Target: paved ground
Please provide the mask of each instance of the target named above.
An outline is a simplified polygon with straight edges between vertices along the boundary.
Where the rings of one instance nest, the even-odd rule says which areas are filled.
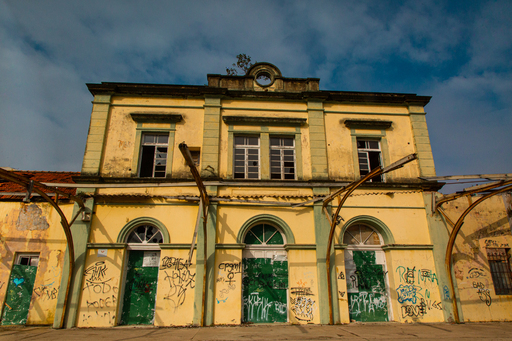
[[[254,325],[229,327],[179,328],[133,327],[118,327],[107,329],[100,329],[96,328],[57,330],[46,327],[0,327],[0,340],[42,340],[61,341],[84,340],[90,341],[109,340],[143,340],[147,339],[152,341],[163,340],[267,340],[328,340],[337,339],[352,340],[397,339],[408,340],[412,339],[435,340],[441,339],[448,340],[456,340],[460,339],[471,340],[489,339],[494,340],[512,340],[512,323],[508,322],[498,323],[469,323],[456,325],[446,323],[424,324],[403,324],[391,323],[357,323],[345,325],[326,326],[310,325]]]

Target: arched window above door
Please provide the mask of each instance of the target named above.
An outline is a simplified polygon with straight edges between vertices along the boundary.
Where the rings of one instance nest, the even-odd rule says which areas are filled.
[[[248,245],[259,245],[263,246],[268,245],[284,245],[284,240],[282,235],[274,226],[267,224],[259,224],[252,227],[246,234],[244,239],[244,243]]]
[[[146,244],[156,244],[163,243],[163,236],[161,231],[157,227],[150,225],[145,224],[138,226],[131,231],[128,236],[126,241],[127,243]]]
[[[345,232],[343,239],[343,244],[354,245],[382,245],[383,243],[380,234],[371,227],[367,225],[363,224],[355,224],[348,227]]]

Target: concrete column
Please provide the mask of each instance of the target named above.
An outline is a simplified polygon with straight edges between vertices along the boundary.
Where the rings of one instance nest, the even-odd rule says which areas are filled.
[[[67,251],[65,255],[59,292],[57,299],[56,309],[53,326],[54,328],[58,328],[62,317],[64,313],[64,328],[71,328],[76,326],[76,321],[82,284],[87,251],[87,244],[91,229],[91,222],[83,222],[79,216],[75,221],[71,227],[75,257],[75,264],[70,284],[66,312],[63,311],[65,296],[65,289],[67,285],[69,276],[69,255]],[[93,212],[94,208],[94,199],[91,198],[84,201],[86,207],[89,212]],[[94,193],[95,189],[82,189],[78,188],[76,193]],[[75,202],[73,212],[73,218],[80,208]]]
[[[328,179],[328,167],[326,143],[325,126],[323,103],[318,101],[308,101],[308,119],[310,143],[312,175],[312,179],[317,180]]]
[[[219,175],[219,151],[220,135],[221,113],[221,99],[213,97],[206,97],[204,107],[204,126],[203,130],[202,163],[201,161],[202,166],[201,177],[211,177],[213,173],[203,170],[210,165],[209,169],[213,171],[217,175]]]
[[[322,201],[314,204],[315,237],[316,241],[317,275],[318,281],[320,324],[329,324],[329,304],[326,261],[327,245],[330,228],[329,222],[322,211]],[[331,286],[333,314],[333,323],[340,323],[339,309],[337,297],[337,285],[335,265],[335,258],[334,249],[332,246],[330,263],[331,267]],[[314,188],[314,196],[328,194],[328,188]]]

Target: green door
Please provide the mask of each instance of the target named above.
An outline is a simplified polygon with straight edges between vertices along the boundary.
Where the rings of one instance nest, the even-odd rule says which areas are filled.
[[[287,322],[287,297],[288,277],[288,261],[277,261],[270,258],[243,258],[243,277],[242,281],[243,287],[243,322],[262,323],[283,322]]]
[[[26,324],[27,318],[37,271],[37,266],[23,265],[15,264],[12,269],[8,285],[7,294],[5,301],[2,319],[2,325],[21,325]]]
[[[121,320],[120,323],[126,325],[139,324],[153,324],[158,276],[159,256],[159,252],[134,250],[129,252],[129,257],[126,276],[126,281]]]
[[[376,264],[376,251],[352,251],[354,268],[351,269],[347,268],[347,283],[349,307],[349,315],[351,320],[363,322],[377,322],[388,321],[388,312],[387,297],[385,285],[385,272],[382,264]]]

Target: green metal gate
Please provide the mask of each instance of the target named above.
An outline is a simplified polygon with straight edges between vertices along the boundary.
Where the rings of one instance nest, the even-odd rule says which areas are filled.
[[[388,300],[385,283],[385,272],[382,264],[376,264],[376,251],[351,251],[355,268],[347,268],[347,283],[349,307],[349,315],[351,320],[363,322],[379,322],[388,321]]]
[[[243,258],[243,322],[262,323],[283,322],[287,322],[287,298],[288,276],[288,261],[276,261],[270,258]]]
[[[15,264],[12,269],[8,285],[7,293],[4,306],[2,320],[2,325],[22,325],[26,324],[35,280],[37,271],[37,266],[23,265]]]
[[[156,295],[159,265],[159,252],[155,251],[146,251],[132,250],[129,254],[124,297],[123,303],[122,314],[120,323],[126,325],[139,324],[153,324],[154,319]]]

